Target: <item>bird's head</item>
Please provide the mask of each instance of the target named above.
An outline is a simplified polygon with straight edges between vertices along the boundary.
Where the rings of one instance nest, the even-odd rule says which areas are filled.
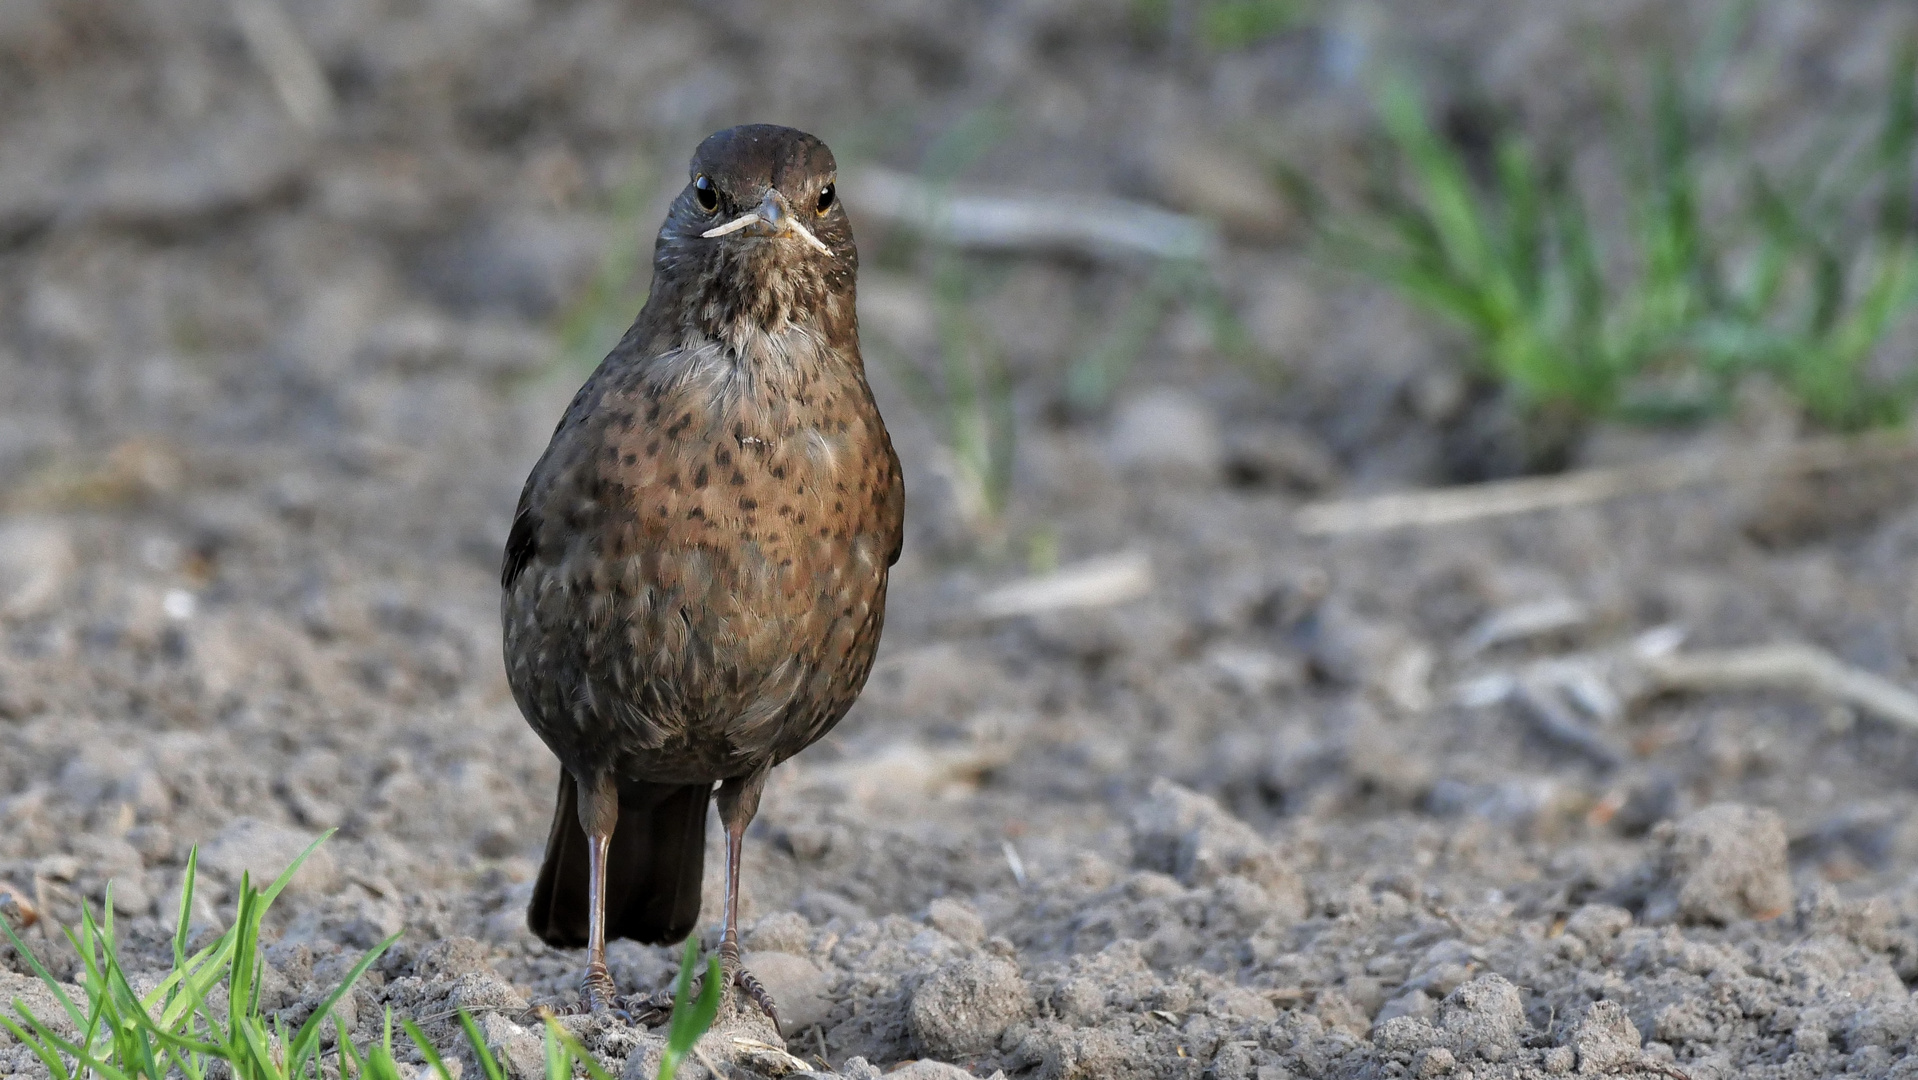
[[[654,292],[673,292],[673,301],[700,330],[720,336],[743,318],[763,329],[851,318],[857,257],[850,225],[836,192],[836,164],[830,150],[814,136],[794,129],[771,125],[745,125],[716,132],[701,143],[692,158],[687,185],[674,202],[656,243]]]

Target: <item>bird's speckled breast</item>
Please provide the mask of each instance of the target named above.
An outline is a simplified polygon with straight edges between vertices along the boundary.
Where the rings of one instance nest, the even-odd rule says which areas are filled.
[[[897,461],[855,357],[834,357],[816,335],[790,324],[780,333],[743,333],[732,343],[698,342],[646,360],[611,358],[582,390],[530,480],[524,505],[537,515],[535,554],[503,598],[509,678],[527,716],[563,762],[582,776],[608,769],[632,779],[680,782],[716,781],[792,755],[835,724],[863,685],[882,624],[887,569],[898,548],[901,491]]]

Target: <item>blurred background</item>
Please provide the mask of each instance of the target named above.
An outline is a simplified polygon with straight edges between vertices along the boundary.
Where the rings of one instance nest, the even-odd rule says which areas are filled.
[[[1112,867],[1156,866],[1137,808],[1159,776],[1210,796],[1289,854],[1287,918],[1352,912],[1351,893],[1422,895],[1387,870],[1521,921],[1602,897],[1642,916],[1671,822],[1727,798],[1763,809],[1790,847],[1787,886],[1904,898],[1918,861],[1911,682],[1918,650],[1918,484],[1901,430],[1918,389],[1918,109],[1911,6],[1891,1],[1194,0],[679,4],[582,0],[6,0],[0,28],[0,884],[64,919],[112,878],[125,916],[168,918],[188,844],[207,844],[215,875],[282,862],[318,829],[342,830],[288,902],[308,943],[367,944],[392,931],[474,937],[525,992],[563,986],[572,960],[531,943],[518,924],[557,769],[514,710],[498,662],[496,567],[513,503],[558,414],[646,297],[652,237],[704,135],[743,121],[797,125],[833,147],[859,244],[865,364],[908,471],[908,537],[874,685],[838,734],[781,773],[752,839],[748,906],[848,928],[962,895],[1037,964],[1134,936],[1157,971],[1191,963],[1331,994],[1327,1015],[1363,1034],[1410,975],[1310,954],[1319,968],[1221,956],[1246,931],[1200,918],[1176,941],[1118,916],[1094,933],[1030,905],[1029,880],[1113,886]],[[829,1015],[818,1022],[829,1055],[906,1056],[906,1034]],[[1522,514],[1460,488],[1431,506],[1372,497],[1531,476]],[[619,954],[628,984],[665,970],[635,949]],[[1719,668],[1657,667],[1695,653]]]

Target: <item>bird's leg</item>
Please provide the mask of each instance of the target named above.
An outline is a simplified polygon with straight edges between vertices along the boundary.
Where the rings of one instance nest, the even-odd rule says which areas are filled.
[[[753,974],[742,965],[738,934],[738,897],[742,848],[745,829],[756,813],[768,771],[768,767],[761,767],[747,777],[730,779],[721,784],[716,800],[727,835],[724,928],[720,950],[721,961],[730,978],[772,1022],[776,1030],[780,1027],[775,1004],[770,994]]]
[[[579,812],[581,824],[588,837],[588,892],[589,918],[586,971],[581,986],[587,1008],[595,1012],[604,1009],[619,1013],[616,988],[606,962],[606,861],[618,814],[617,787],[611,777],[603,775],[591,785],[581,785]]]

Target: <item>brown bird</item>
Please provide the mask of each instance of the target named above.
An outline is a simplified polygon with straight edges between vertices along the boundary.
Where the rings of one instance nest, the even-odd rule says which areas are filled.
[[[586,1007],[619,1009],[603,951],[609,937],[668,944],[685,938],[699,918],[706,814],[714,788],[728,844],[722,958],[734,981],[777,1023],[774,1002],[739,961],[737,906],[742,841],[770,769],[822,737],[840,720],[865,684],[881,632],[889,569],[901,550],[904,492],[899,464],[865,378],[855,314],[856,247],[836,193],[834,156],[816,137],[789,128],[754,124],[717,132],[701,144],[655,243],[653,291],[630,329],[576,395],[523,489],[504,554],[502,615],[506,667],[519,709],[564,767],[545,857],[528,912],[529,927],[549,945],[587,948]]]

